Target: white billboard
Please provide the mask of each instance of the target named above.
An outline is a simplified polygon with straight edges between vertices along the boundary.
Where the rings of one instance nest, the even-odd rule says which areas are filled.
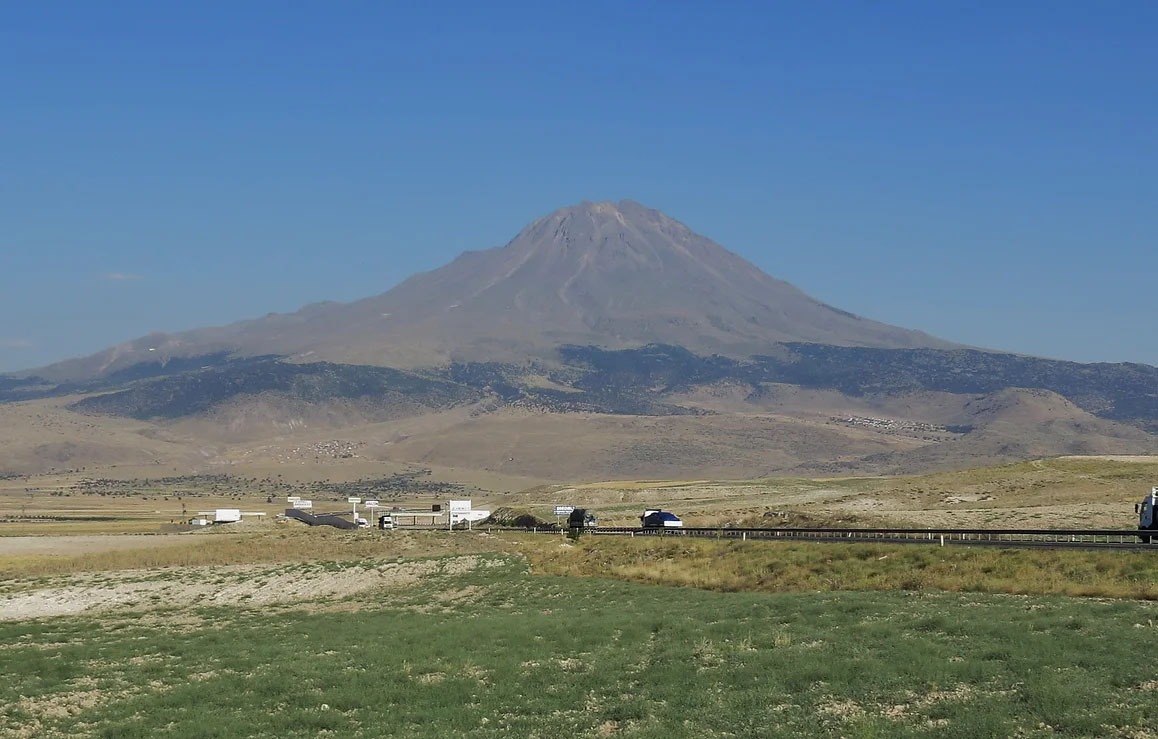
[[[471,500],[449,500],[448,505],[450,514],[463,513],[469,513],[471,510]]]
[[[467,512],[455,513],[450,514],[450,520],[451,524],[456,524],[464,522],[478,522],[486,520],[490,515],[490,510],[473,509]]]

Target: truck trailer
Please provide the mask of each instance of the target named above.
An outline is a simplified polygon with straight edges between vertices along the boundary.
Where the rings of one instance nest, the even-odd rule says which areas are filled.
[[[673,513],[657,509],[649,509],[644,512],[640,519],[642,528],[647,529],[658,529],[683,528],[683,523],[681,519]]]

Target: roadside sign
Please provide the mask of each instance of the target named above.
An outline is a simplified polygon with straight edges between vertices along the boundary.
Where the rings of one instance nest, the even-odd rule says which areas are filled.
[[[376,508],[380,506],[380,502],[377,500],[367,500],[363,502],[364,506],[371,508]]]
[[[359,497],[348,497],[346,502],[356,504],[361,502],[361,498]]]
[[[296,501],[300,500],[300,496],[287,496],[286,501],[292,504]]]
[[[469,513],[471,510],[471,500],[449,500],[449,513]]]
[[[312,509],[312,500],[299,499],[295,499],[292,503],[292,507],[299,510],[308,509]]]
[[[554,516],[560,516],[567,515],[574,511],[575,507],[571,505],[557,505],[554,509]]]

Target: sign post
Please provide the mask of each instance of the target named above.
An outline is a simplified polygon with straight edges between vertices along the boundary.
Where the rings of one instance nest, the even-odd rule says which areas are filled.
[[[558,519],[563,516],[567,516],[576,509],[573,505],[556,505],[554,509],[554,514]],[[557,520],[557,524],[561,528],[561,523]]]
[[[377,500],[366,500],[363,505],[371,511],[369,516],[372,528],[377,524],[376,511],[380,506],[380,502]]]
[[[455,514],[466,514],[468,525],[470,529],[470,522],[469,515],[472,509],[471,504],[471,500],[448,500],[448,530],[453,530],[454,518]]]
[[[362,501],[360,497],[348,497],[346,502],[353,504],[353,516],[355,524],[357,523],[357,504]]]

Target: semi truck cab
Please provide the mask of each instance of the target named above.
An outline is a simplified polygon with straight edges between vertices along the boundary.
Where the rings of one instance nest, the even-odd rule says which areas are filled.
[[[573,529],[591,529],[597,527],[597,520],[594,514],[583,508],[576,508],[569,513],[568,524],[568,528]]]
[[[1139,517],[1138,531],[1158,531],[1158,487],[1153,487],[1151,493],[1139,503],[1135,505],[1135,510]],[[1143,543],[1150,543],[1152,536],[1144,533],[1141,537]],[[1158,532],[1153,535],[1158,538]]]

